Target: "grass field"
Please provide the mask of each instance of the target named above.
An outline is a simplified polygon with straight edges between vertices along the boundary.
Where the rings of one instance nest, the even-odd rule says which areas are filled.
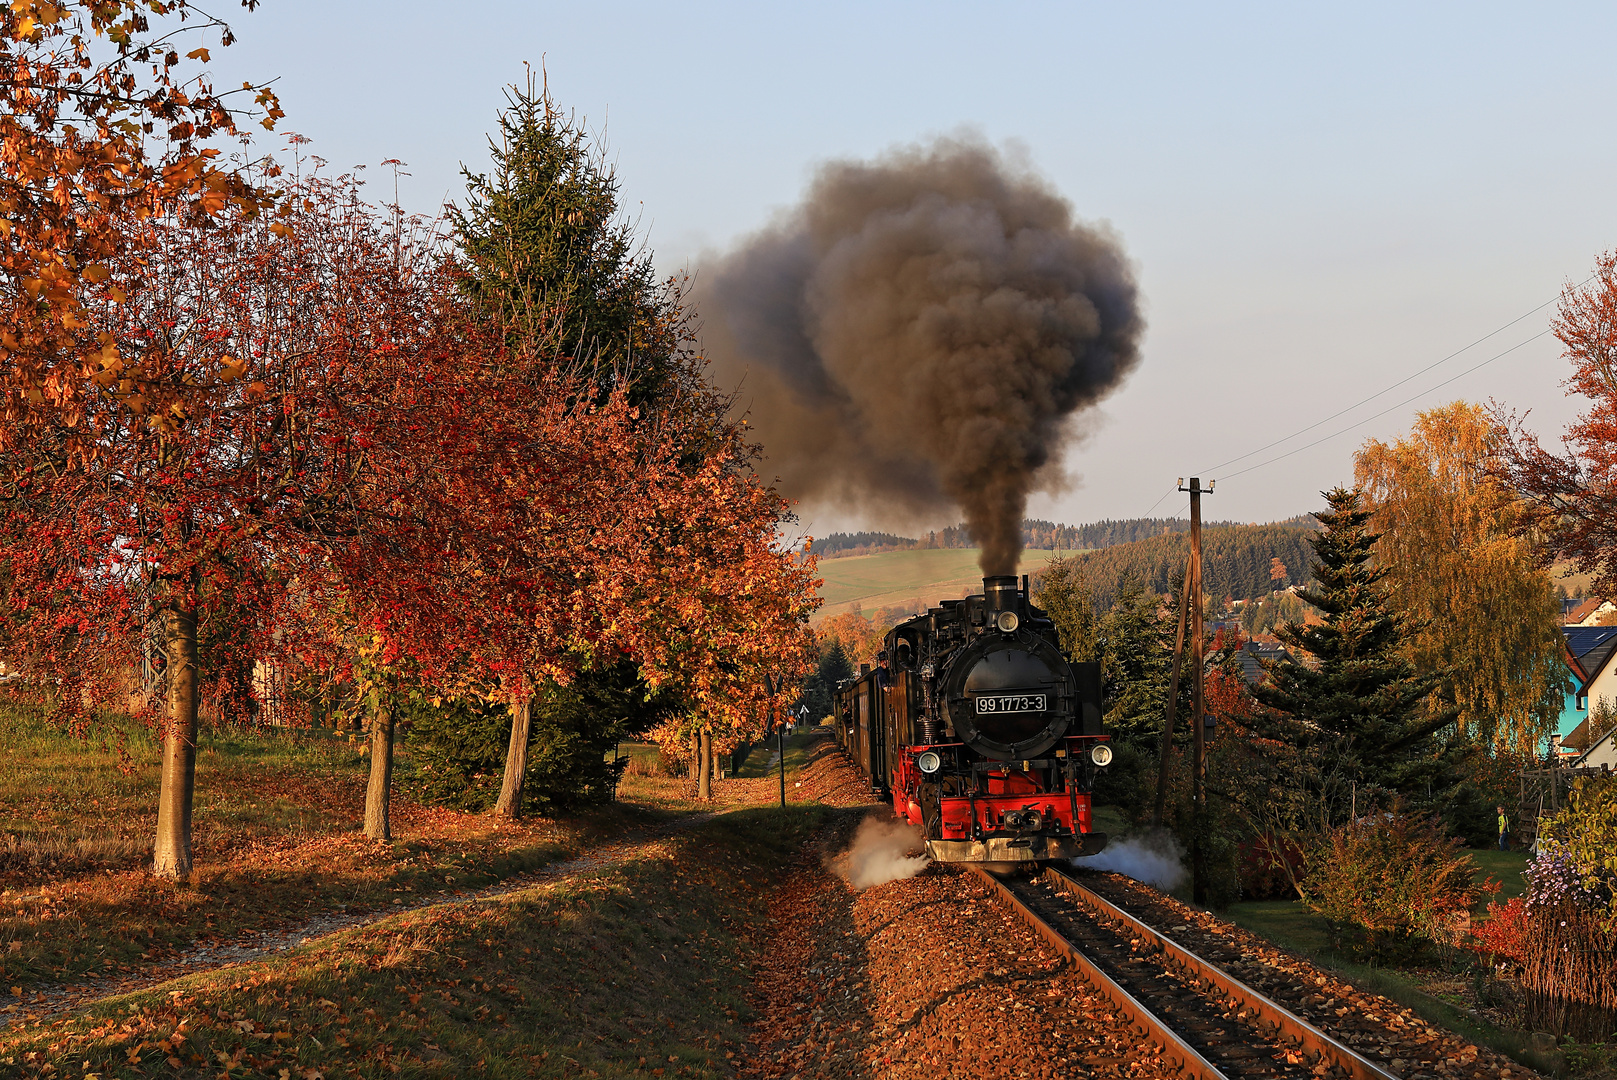
[[[982,573],[978,565],[979,549],[916,549],[821,560],[818,573],[825,580],[820,592],[825,604],[816,615],[816,621],[858,606],[868,613],[882,607],[913,604],[917,611],[936,604],[938,600],[958,598],[968,591],[981,592]],[[1018,573],[1032,573],[1057,555],[1049,550],[1025,550]]]
[[[0,751],[8,765],[0,774],[0,981],[16,988],[125,973],[168,960],[187,948],[304,920],[324,912],[376,909],[410,896],[488,883],[568,854],[618,826],[610,821],[501,823],[489,817],[425,807],[395,793],[392,843],[369,841],[359,831],[367,763],[349,741],[330,731],[204,732],[199,740],[193,840],[197,869],[188,883],[164,882],[148,876],[158,783],[156,748],[139,728],[113,728],[104,741],[83,742],[51,727],[30,710],[0,709]]]
[[[197,869],[189,883],[164,882],[148,877],[158,787],[156,746],[139,726],[114,727],[86,742],[47,725],[35,712],[8,706],[0,713],[0,908],[0,987],[26,989],[45,984],[127,974],[171,960],[188,949],[298,922],[327,912],[376,910],[402,901],[483,885],[583,850],[674,814],[774,802],[777,788],[767,778],[719,783],[712,803],[696,803],[688,778],[629,774],[619,789],[619,802],[560,820],[537,818],[516,823],[417,804],[399,782],[393,799],[391,843],[370,841],[359,831],[368,763],[359,746],[333,731],[204,731],[199,739],[193,838]],[[656,761],[652,744],[624,744],[624,752],[635,760]],[[788,744],[788,771],[800,765],[802,754]],[[409,774],[408,754],[400,754],[401,777]]]
[[[140,1077],[162,1074],[285,1077],[405,1077],[723,1076],[748,1033],[750,962],[765,940],[767,883],[784,868],[830,811],[817,805],[737,811],[643,848],[623,862],[521,890],[499,900],[425,908],[326,939],[281,957],[185,978],[95,1005],[78,1017],[0,1034],[0,1064],[25,1067],[30,1075]]]
[[[772,807],[778,791],[764,746],[755,747],[745,778],[719,782],[712,804],[693,801],[688,780],[645,768],[658,760],[655,745],[625,743],[621,751],[644,767],[625,778],[617,806],[593,807],[568,820],[516,823],[424,808],[395,796],[395,842],[370,843],[355,831],[365,762],[344,739],[325,732],[205,734],[199,755],[198,831],[213,837],[190,883],[154,882],[143,873],[155,786],[150,744],[131,730],[125,766],[108,747],[74,740],[26,714],[2,712],[0,742],[17,766],[0,774],[0,833],[12,850],[0,895],[0,985],[11,988],[11,1026],[0,1029],[0,1075],[299,1077],[724,1076],[747,1031],[750,962],[765,938],[767,887],[834,811],[813,802],[836,755],[828,740],[800,731],[786,745],[789,808]],[[181,977],[48,1019],[34,1015],[51,983],[94,984],[95,972],[179,971],[163,963],[185,949],[332,910],[384,912],[415,894],[431,899],[584,851],[602,858],[496,899],[426,905],[241,965]],[[659,828],[676,817],[718,809],[732,811],[670,836]],[[612,850],[612,844],[648,828],[646,841]]]

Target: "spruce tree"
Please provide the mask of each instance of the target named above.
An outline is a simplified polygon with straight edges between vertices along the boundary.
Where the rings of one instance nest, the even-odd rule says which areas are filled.
[[[1105,724],[1113,737],[1144,749],[1158,746],[1166,705],[1173,641],[1173,621],[1161,616],[1161,598],[1147,588],[1132,572],[1126,572],[1111,610],[1101,619],[1101,657],[1106,694]]]
[[[535,378],[549,371],[592,385],[602,398],[620,387],[647,419],[661,410],[702,408],[701,394],[680,393],[700,381],[697,360],[683,347],[689,333],[679,291],[657,283],[651,257],[620,212],[619,183],[600,145],[530,77],[525,85],[508,88],[496,135],[489,138],[491,170],[481,174],[462,168],[467,184],[466,207],[448,209],[466,293],[502,332],[513,356],[534,362]],[[503,730],[501,812],[514,816],[535,809],[609,800],[617,777],[602,773],[605,757],[622,736],[649,728],[672,707],[665,695],[654,694],[631,662],[582,656],[583,670],[567,685],[538,680],[526,709],[484,708],[468,702],[449,703],[447,715],[423,720],[417,742],[445,794],[464,781],[470,790],[460,800],[481,803],[487,774],[490,731]],[[465,736],[449,734],[456,723],[468,726]]]
[[[1100,622],[1095,609],[1094,590],[1081,571],[1079,559],[1069,557],[1052,560],[1036,577],[1035,586],[1035,600],[1056,625],[1062,647],[1075,662],[1085,662],[1097,659],[1099,648]]]
[[[1316,555],[1310,570],[1319,587],[1298,594],[1323,613],[1323,623],[1314,626],[1292,623],[1277,628],[1277,635],[1298,657],[1268,664],[1270,683],[1253,687],[1253,695],[1272,712],[1263,732],[1311,761],[1310,773],[1329,786],[1379,787],[1421,803],[1429,802],[1445,769],[1435,734],[1454,722],[1455,710],[1432,706],[1429,701],[1443,673],[1419,674],[1399,652],[1405,620],[1389,607],[1382,581],[1385,571],[1371,565],[1373,549],[1378,537],[1367,528],[1371,513],[1363,507],[1361,493],[1339,487],[1325,494],[1330,510],[1315,515],[1324,529],[1310,541]]]
[[[492,168],[485,174],[462,169],[467,185],[466,209],[451,207],[448,212],[464,270],[463,289],[505,329],[512,347],[545,352],[571,373],[591,378],[605,390],[623,384],[636,405],[651,403],[670,392],[669,382],[690,368],[679,350],[686,331],[679,293],[657,283],[651,257],[620,212],[618,178],[587,130],[558,108],[546,87],[537,90],[531,73],[526,86],[510,86],[496,136],[488,139]]]

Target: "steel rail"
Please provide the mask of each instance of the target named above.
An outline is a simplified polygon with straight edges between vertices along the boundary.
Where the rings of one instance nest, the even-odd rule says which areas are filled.
[[[1160,1018],[1097,966],[1077,947],[1024,903],[1002,883],[980,867],[972,865],[970,869],[989,885],[991,895],[1027,922],[1056,949],[1068,958],[1082,974],[1083,978],[1108,998],[1118,1009],[1134,1029],[1163,1048],[1165,1056],[1177,1066],[1181,1073],[1196,1080],[1228,1080],[1227,1076],[1192,1047]]]
[[[1281,1036],[1295,1042],[1303,1050],[1347,1071],[1354,1080],[1399,1080],[1396,1074],[1390,1073],[1279,1004],[1085,887],[1071,877],[1052,867],[1047,867],[1040,879],[1086,909],[1101,921],[1156,942],[1173,965],[1194,980],[1210,982],[1245,1010],[1258,1017]]]

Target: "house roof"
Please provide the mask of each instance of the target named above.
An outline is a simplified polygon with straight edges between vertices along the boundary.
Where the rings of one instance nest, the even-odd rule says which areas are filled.
[[[1598,598],[1567,598],[1562,600],[1562,618],[1564,623],[1568,625],[1575,625],[1581,622],[1595,612],[1603,601]]]
[[[1596,763],[1590,759],[1600,752],[1604,758],[1611,758],[1615,756],[1610,750],[1617,748],[1617,728],[1614,728],[1583,751],[1583,753],[1571,763],[1573,767],[1583,767],[1592,766]],[[1602,768],[1611,762],[1602,763]],[[1607,749],[1602,753],[1603,748]]]
[[[1264,681],[1267,675],[1262,666],[1261,660],[1278,660],[1290,656],[1284,646],[1277,641],[1250,640],[1243,644],[1238,658],[1242,669],[1243,677],[1248,684],[1255,684]]]
[[[1581,680],[1579,691],[1580,696],[1585,694],[1588,686],[1617,652],[1617,626],[1578,627],[1567,626],[1562,628],[1566,638],[1567,650],[1575,662],[1575,669]]]
[[[1589,732],[1589,722],[1587,716],[1574,729],[1561,739],[1561,745],[1580,751],[1586,749]]]
[[[1567,626],[1562,628],[1566,636],[1569,650],[1580,660],[1594,650],[1611,641],[1617,634],[1617,626],[1603,626],[1589,627]]]
[[[1598,598],[1589,598],[1577,602],[1569,611],[1563,601],[1563,624],[1568,626],[1589,625],[1590,621],[1603,613],[1617,610],[1617,606],[1604,599]]]

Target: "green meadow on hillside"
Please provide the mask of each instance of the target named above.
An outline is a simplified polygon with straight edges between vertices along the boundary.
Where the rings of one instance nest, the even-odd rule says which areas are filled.
[[[941,599],[958,598],[965,593],[981,591],[982,574],[978,566],[979,548],[914,549],[821,560],[818,573],[825,580],[820,592],[825,604],[815,618],[820,620],[850,609],[856,604],[867,613],[886,607],[914,603],[915,609],[936,604]],[[1018,573],[1032,573],[1056,556],[1051,550],[1028,550],[1024,552]]]

